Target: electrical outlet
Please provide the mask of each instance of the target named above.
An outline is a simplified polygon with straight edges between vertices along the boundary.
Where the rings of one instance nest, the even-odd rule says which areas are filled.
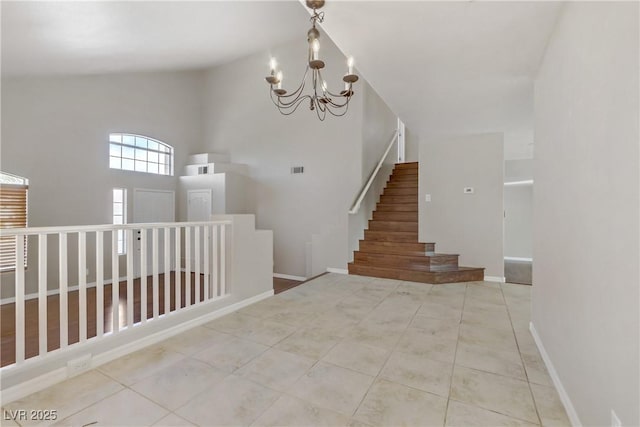
[[[77,375],[90,369],[91,367],[92,358],[91,354],[87,354],[83,356],[72,360],[67,362],[67,373],[68,377],[71,377]]]
[[[620,420],[616,414],[614,410],[611,410],[611,427],[622,427],[622,424]]]

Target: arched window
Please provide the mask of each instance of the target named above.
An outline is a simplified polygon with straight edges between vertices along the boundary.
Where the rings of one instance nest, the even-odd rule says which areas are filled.
[[[110,168],[164,175],[173,175],[174,153],[173,147],[160,141],[144,136],[131,134],[117,133],[113,133],[109,135],[110,149],[110,158],[109,160]]]

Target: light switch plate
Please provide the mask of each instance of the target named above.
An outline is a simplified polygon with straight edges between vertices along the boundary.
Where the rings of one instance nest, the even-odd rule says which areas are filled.
[[[425,197],[425,201],[427,202],[431,202],[431,196],[430,194],[426,194]]]
[[[474,188],[472,187],[465,187],[463,190],[464,194],[473,194],[474,192]]]

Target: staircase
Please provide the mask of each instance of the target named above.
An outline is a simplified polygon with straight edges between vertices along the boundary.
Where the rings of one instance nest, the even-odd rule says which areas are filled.
[[[349,273],[359,275],[435,284],[472,281],[480,281],[484,279],[484,268],[458,267],[458,254],[443,254],[435,253],[435,243],[418,243],[418,162],[408,163],[396,164],[391,176],[369,223],[369,229],[365,231],[365,240],[360,240],[359,251],[354,251],[354,261],[348,265]]]

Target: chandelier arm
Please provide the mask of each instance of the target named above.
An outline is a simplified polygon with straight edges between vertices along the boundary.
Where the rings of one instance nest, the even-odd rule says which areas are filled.
[[[324,121],[326,118],[326,107],[324,108],[319,108],[319,103],[316,104],[318,104],[318,108],[316,108],[316,114],[318,118],[320,121]]]
[[[337,117],[341,117],[345,115],[347,113],[348,109],[348,104],[344,110],[340,110],[343,112],[339,113],[335,113],[330,109],[328,109],[329,112],[332,116]]]
[[[309,95],[305,95],[305,96],[301,97],[296,101],[295,105],[291,104],[290,106],[281,108],[282,107],[278,107],[279,110],[281,114],[287,116],[293,114],[297,109],[303,102],[311,97]]]
[[[323,91],[327,94],[334,97],[342,97],[342,95],[338,93],[338,94],[332,92],[327,89],[327,90]],[[318,70],[318,75],[319,73],[320,80],[324,82],[325,81],[324,78],[323,78],[320,70]]]
[[[329,103],[332,107],[337,108],[343,108],[348,105],[350,98],[347,98],[347,99],[344,103],[340,104],[335,102],[332,100],[329,101]]]
[[[280,96],[280,98],[290,98],[295,97],[295,99],[289,102],[293,103],[297,101],[297,96],[295,95],[301,94],[304,89],[306,85],[306,78],[308,74],[309,68],[307,64],[301,83],[297,89],[293,92],[291,94]]]

